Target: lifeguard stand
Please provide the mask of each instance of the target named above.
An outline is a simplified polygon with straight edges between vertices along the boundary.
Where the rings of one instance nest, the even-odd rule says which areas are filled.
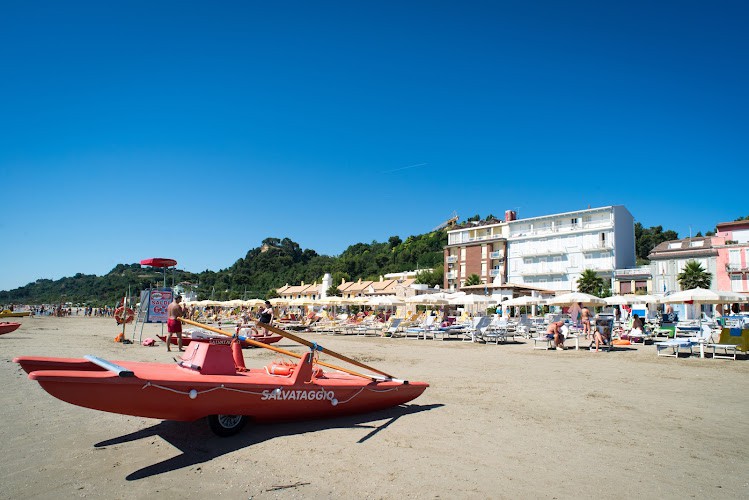
[[[142,336],[143,328],[145,323],[160,323],[163,335],[163,326],[167,321],[168,317],[167,313],[167,309],[173,298],[173,293],[172,289],[166,286],[166,272],[167,268],[176,266],[177,261],[173,259],[161,258],[152,258],[139,261],[141,265],[162,268],[163,272],[163,287],[159,288],[151,288],[141,291],[140,300],[133,331],[133,342],[135,338],[139,323],[140,325],[139,344],[142,340]]]

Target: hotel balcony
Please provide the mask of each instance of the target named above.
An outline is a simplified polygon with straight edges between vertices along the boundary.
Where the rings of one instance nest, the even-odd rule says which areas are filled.
[[[449,280],[453,280],[457,278],[457,272],[453,271],[451,271],[446,273],[446,278]]]
[[[450,255],[452,256],[447,256],[446,261],[448,264],[452,264],[458,261],[458,256]]]
[[[641,267],[624,269],[619,269],[615,270],[615,275],[618,277],[650,277],[652,276],[650,267],[646,266]]]
[[[740,274],[749,272],[749,267],[741,265],[742,264],[732,264],[728,263],[730,264],[726,264],[726,272],[729,273],[735,273]]]
[[[527,238],[539,236],[545,236],[556,233],[584,232],[603,229],[609,229],[613,228],[613,223],[609,220],[604,221],[594,221],[586,223],[574,225],[566,224],[560,224],[553,227],[540,227],[529,230],[522,231],[516,230],[510,232],[510,238]]]
[[[521,272],[519,274],[524,277],[543,276],[563,275],[568,274],[564,271],[544,270],[535,270],[531,271],[527,271]]]
[[[489,257],[493,260],[503,259],[504,257],[504,251],[492,251],[494,252],[490,252]]]
[[[525,258],[546,256],[563,255],[568,254],[570,251],[563,249],[543,249],[535,250],[531,249],[523,252],[522,257]]]
[[[581,251],[584,253],[590,253],[600,251],[609,251],[613,250],[613,246],[608,244],[604,244],[602,245],[596,246],[583,248]]]
[[[490,276],[495,277],[501,274],[501,269],[491,269],[490,272]]]

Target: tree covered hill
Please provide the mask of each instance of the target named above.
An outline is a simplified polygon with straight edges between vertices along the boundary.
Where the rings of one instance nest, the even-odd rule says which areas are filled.
[[[441,230],[431,233],[408,237],[404,242],[399,236],[391,236],[387,242],[358,243],[350,246],[338,257],[321,255],[311,249],[303,249],[295,242],[287,238],[266,238],[259,247],[252,249],[227,269],[194,273],[178,269],[167,271],[166,280],[168,285],[186,281],[198,285],[198,297],[225,300],[237,298],[264,298],[273,296],[275,290],[287,283],[291,284],[320,282],[327,271],[333,274],[334,283],[339,283],[342,278],[348,280],[375,280],[385,273],[408,271],[418,268],[438,268],[437,276],[431,279],[441,284],[442,268],[442,250],[447,241],[447,234]],[[11,291],[0,291],[0,303],[34,304],[70,302],[75,304],[114,305],[130,289],[130,294],[136,296],[144,289],[163,284],[163,275],[160,269],[144,268],[137,263],[118,265],[104,276],[78,274],[57,280],[41,279]]]
[[[350,246],[337,257],[322,255],[311,249],[304,249],[288,238],[266,238],[259,247],[252,249],[227,269],[194,273],[182,270],[168,270],[167,283],[189,282],[198,285],[199,299],[269,298],[273,296],[276,289],[287,283],[292,284],[320,282],[325,272],[331,272],[334,286],[343,280],[377,280],[381,274],[431,268],[435,272],[419,274],[420,281],[432,285],[442,283],[443,269],[443,248],[447,243],[447,232],[434,231],[426,234],[407,237],[404,242],[399,236],[391,236],[387,242],[356,243]],[[104,276],[78,274],[53,281],[45,278],[10,291],[0,291],[0,304],[16,303],[31,304],[70,302],[97,306],[115,304],[130,288],[132,296],[151,286],[160,286],[163,282],[162,270],[143,268],[136,263],[118,265]],[[664,241],[678,239],[677,232],[657,226],[646,228],[635,222],[635,249],[638,265],[644,265],[652,248]],[[483,220],[478,214],[460,223]],[[496,217],[489,215],[484,220],[493,221]],[[715,234],[709,230],[706,235]]]

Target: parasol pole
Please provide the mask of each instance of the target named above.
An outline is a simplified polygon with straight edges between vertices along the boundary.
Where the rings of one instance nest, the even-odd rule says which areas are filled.
[[[301,359],[303,356],[293,352],[256,341],[246,337],[244,341],[254,346],[268,349],[294,358]],[[193,325],[221,335],[233,337],[234,335],[225,331],[194,321],[182,317],[178,318],[181,322]],[[323,362],[318,360],[317,364],[323,366],[367,379],[372,380],[378,380],[377,378],[359,373],[345,368]]]

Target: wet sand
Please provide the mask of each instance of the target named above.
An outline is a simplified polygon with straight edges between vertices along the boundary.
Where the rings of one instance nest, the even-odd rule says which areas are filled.
[[[0,337],[0,444],[0,498],[207,498],[217,496],[228,498],[607,498],[749,498],[749,400],[746,389],[749,378],[749,361],[657,357],[653,346],[634,346],[607,352],[533,350],[530,340],[498,346],[446,341],[302,334],[304,337],[406,379],[428,381],[432,387],[409,405],[373,414],[320,421],[247,426],[239,435],[225,439],[214,436],[204,421],[181,423],[118,415],[73,406],[49,396],[11,360],[20,355],[75,357],[91,354],[110,359],[171,362],[176,352],[168,353],[162,341],[155,348],[113,343],[119,330],[112,318],[21,318],[22,328]],[[244,350],[248,366],[263,366],[278,356],[270,351]],[[156,338],[160,325],[146,325],[143,336]],[[304,352],[284,339],[277,346]]]

